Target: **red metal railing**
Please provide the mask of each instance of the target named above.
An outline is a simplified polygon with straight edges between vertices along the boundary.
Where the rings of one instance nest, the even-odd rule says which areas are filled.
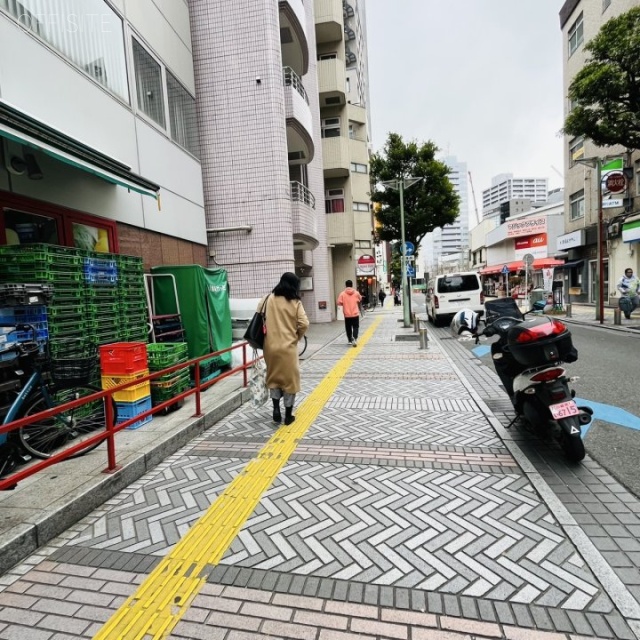
[[[201,393],[205,390],[221,380],[242,371],[243,375],[243,387],[248,385],[248,369],[256,360],[247,358],[247,342],[242,342],[225,349],[208,354],[162,370],[149,375],[85,397],[65,403],[34,415],[22,418],[0,426],[0,434],[8,433],[31,423],[46,419],[100,398],[106,398],[106,425],[104,431],[100,431],[78,443],[66,448],[46,459],[30,463],[26,467],[0,479],[0,491],[13,488],[19,482],[44,469],[67,459],[93,444],[106,440],[108,465],[103,473],[113,473],[119,469],[116,459],[115,437],[117,433],[134,423],[158,412],[190,396],[195,394],[195,412],[192,417],[201,417]],[[114,393],[173,372],[179,371],[195,365],[194,386],[187,390],[141,414],[116,425],[112,398]],[[226,371],[201,384],[199,362],[242,348],[242,364]]]

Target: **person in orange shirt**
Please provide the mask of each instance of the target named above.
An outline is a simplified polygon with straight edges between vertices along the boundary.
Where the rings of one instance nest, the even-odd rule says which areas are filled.
[[[359,323],[360,315],[363,314],[361,294],[353,288],[353,283],[350,279],[345,282],[346,288],[341,292],[337,300],[337,305],[343,308],[346,335],[349,343],[356,348],[359,331]]]

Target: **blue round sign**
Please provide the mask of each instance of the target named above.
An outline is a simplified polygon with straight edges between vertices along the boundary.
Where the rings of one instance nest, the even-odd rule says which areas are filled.
[[[413,255],[415,250],[414,244],[410,242],[406,241],[404,244],[404,255],[409,256]]]

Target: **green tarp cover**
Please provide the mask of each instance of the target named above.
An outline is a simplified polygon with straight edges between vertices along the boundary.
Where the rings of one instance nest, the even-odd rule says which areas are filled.
[[[232,327],[228,291],[226,270],[204,268],[200,265],[157,266],[151,269],[152,275],[167,274],[174,275],[183,326],[185,330],[190,358],[202,356],[215,351],[230,347],[232,343]],[[172,278],[155,276],[152,280],[156,315],[174,314],[177,312]],[[231,351],[206,362],[220,367],[231,364]]]

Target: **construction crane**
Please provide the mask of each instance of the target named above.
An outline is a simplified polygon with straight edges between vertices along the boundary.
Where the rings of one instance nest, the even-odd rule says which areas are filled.
[[[480,223],[480,219],[477,204],[475,192],[472,179],[471,173],[469,170],[468,174],[469,178],[473,200],[475,212],[476,221],[476,225]]]

